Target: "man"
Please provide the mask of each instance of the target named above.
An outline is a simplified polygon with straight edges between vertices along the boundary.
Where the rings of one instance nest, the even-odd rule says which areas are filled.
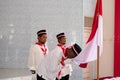
[[[71,64],[67,63],[64,62],[65,58],[66,59],[63,55],[62,58],[61,64],[64,68],[59,72],[57,77],[56,80],[60,79],[61,80],[69,80],[69,77],[72,71],[72,67]],[[57,47],[60,47],[61,48],[60,52],[62,50],[62,53],[65,54],[66,46],[65,47],[66,41],[65,33],[59,33],[56,37],[58,41]],[[69,59],[67,59],[67,62],[71,62],[71,60]],[[59,53],[59,52],[55,52],[58,53]]]
[[[81,51],[81,49],[79,45],[75,44],[74,44],[70,47],[66,48],[65,53],[64,55],[63,52],[60,47],[57,47],[48,54],[44,60],[44,61],[41,62],[42,65],[39,65],[39,67],[37,73],[37,80],[55,80],[59,73],[61,72],[62,68],[64,68],[62,64],[61,65],[61,61],[65,62],[62,60],[63,55],[65,58],[71,59],[77,56]]]
[[[37,32],[37,36],[38,42],[37,42],[33,45],[31,46],[30,51],[28,65],[29,68],[33,75],[34,73],[35,75],[37,68],[38,70],[38,65],[41,65],[41,63],[46,56],[48,52],[48,49],[46,45],[45,44],[47,39],[47,35],[46,30],[41,30]]]

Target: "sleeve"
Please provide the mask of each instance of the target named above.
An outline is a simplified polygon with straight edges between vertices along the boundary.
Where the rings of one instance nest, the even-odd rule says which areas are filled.
[[[71,62],[72,64],[72,59],[67,59],[63,62],[65,63],[65,67],[64,65],[63,68],[62,68],[60,77],[62,77],[68,74],[71,75],[73,70],[72,67]]]
[[[29,54],[28,64],[28,68],[31,70],[35,70],[35,60],[34,62],[35,58],[35,47],[33,45],[30,49]]]
[[[65,65],[67,64],[71,64],[72,63],[72,59],[67,59],[64,61]]]
[[[46,47],[47,50],[46,55],[50,54],[49,53],[49,50],[47,46]]]

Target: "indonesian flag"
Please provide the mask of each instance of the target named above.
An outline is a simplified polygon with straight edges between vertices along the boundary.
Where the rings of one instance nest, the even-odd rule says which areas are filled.
[[[99,53],[101,56],[102,50],[103,45],[102,47],[103,43],[103,25],[102,10],[102,0],[97,0],[96,7],[94,15],[94,18],[92,26],[92,30],[90,35],[87,41],[85,46],[79,55],[74,59],[75,63],[76,63],[81,67],[85,68],[87,65],[87,63],[93,61],[97,59],[97,46],[99,46]]]

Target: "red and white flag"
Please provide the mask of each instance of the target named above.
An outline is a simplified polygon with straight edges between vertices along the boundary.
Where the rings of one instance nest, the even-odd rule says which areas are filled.
[[[87,41],[85,46],[79,55],[74,59],[75,63],[77,63],[79,66],[81,63],[81,67],[87,67],[85,66],[86,64],[84,63],[87,63],[91,61],[93,61],[97,59],[97,46],[99,46],[99,53],[101,56],[103,45],[102,47],[103,43],[103,25],[102,10],[102,0],[97,0],[96,7],[94,15],[94,18],[92,26],[92,30],[90,35]]]

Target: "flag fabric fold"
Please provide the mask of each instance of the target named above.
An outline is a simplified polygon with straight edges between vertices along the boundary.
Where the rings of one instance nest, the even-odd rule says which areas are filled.
[[[102,0],[97,0],[96,6],[95,10],[93,23],[92,26],[92,30],[90,35],[87,41],[85,46],[79,55],[74,59],[75,63],[76,63],[81,67],[85,68],[87,65],[87,63],[93,61],[97,59],[97,46],[99,46],[99,52],[101,56],[103,44],[103,25],[102,10]]]

